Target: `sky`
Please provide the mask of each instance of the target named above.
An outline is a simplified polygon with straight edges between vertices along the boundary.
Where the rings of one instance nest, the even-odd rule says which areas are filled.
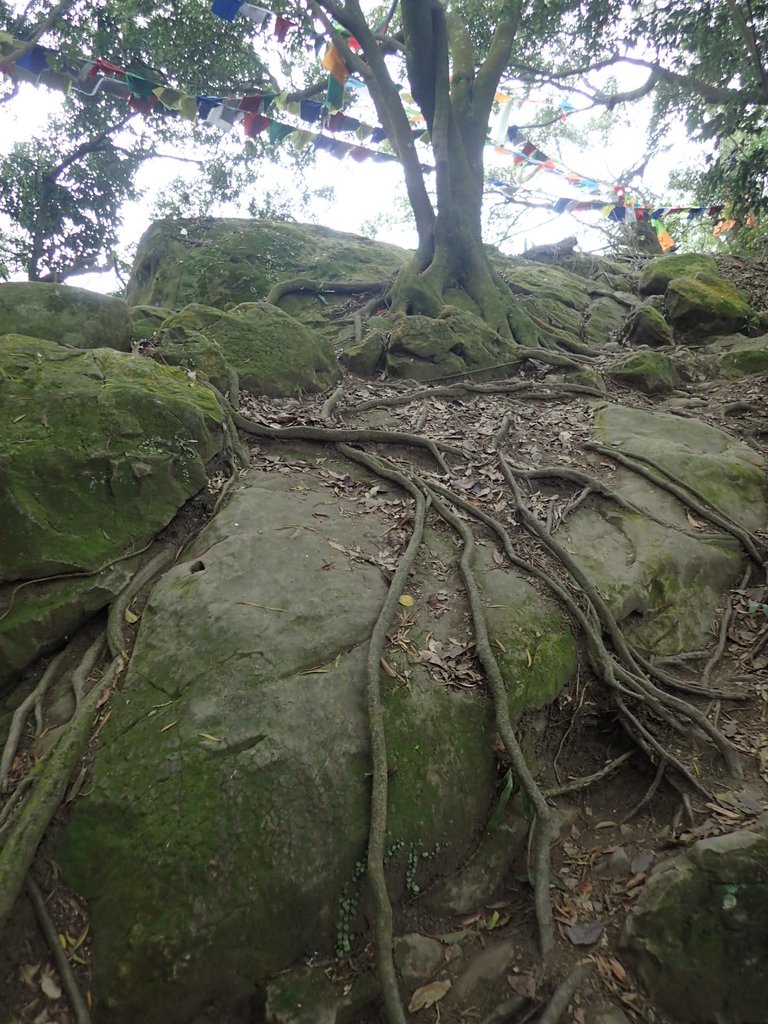
[[[407,205],[399,166],[341,160],[320,152],[309,183],[315,188],[331,185],[335,191],[334,201],[317,200],[309,213],[315,222],[340,230],[364,234],[407,247],[415,245],[415,233],[404,217]],[[587,148],[563,142],[559,151],[549,143],[540,143],[546,152],[583,176],[607,183],[600,195],[610,195],[610,185],[621,172],[641,161],[646,151],[646,127],[650,111],[649,100],[619,110],[614,128],[606,140],[594,137]],[[608,244],[606,219],[598,213],[554,215],[550,210],[529,210],[519,220],[520,206],[501,205],[487,240],[498,242],[502,233],[508,234],[500,246],[504,252],[518,253],[532,245],[553,242],[575,233],[582,251],[600,251]],[[150,224],[157,196],[177,175],[192,180],[194,166],[169,159],[148,161],[139,172],[140,200],[124,207],[120,252],[130,260],[142,234]],[[45,131],[46,119],[64,101],[60,93],[22,83],[18,99],[0,106],[0,160],[16,141],[28,140]],[[670,137],[668,150],[650,162],[642,184],[663,197],[662,206],[684,202],[687,197],[664,192],[670,171],[689,162],[691,156],[681,127],[678,138]],[[538,172],[528,186],[550,197],[592,198],[557,175]],[[541,101],[513,105],[509,122],[522,126],[524,136],[539,145],[535,128],[525,132],[524,125],[535,122],[541,117]],[[100,291],[116,291],[120,284],[112,273],[73,277],[70,283]],[[285,180],[285,168],[260,167],[260,191],[278,188]],[[619,71],[620,88],[633,88],[642,83],[646,71],[627,65]],[[487,149],[486,176],[492,176],[497,168],[512,164]],[[248,216],[243,209],[231,204],[211,212],[219,216]],[[594,112],[571,114],[571,123],[582,129]],[[499,202],[497,197],[488,196],[488,206]],[[354,113],[366,121],[365,111]],[[573,106],[584,105],[577,98]]]

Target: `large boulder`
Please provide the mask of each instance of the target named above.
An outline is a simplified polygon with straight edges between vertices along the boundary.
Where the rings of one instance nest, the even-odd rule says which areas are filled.
[[[641,273],[638,286],[641,296],[664,295],[671,282],[681,277],[697,277],[702,276],[714,278],[719,276],[716,261],[711,257],[699,254],[670,254],[653,260],[645,264]]]
[[[714,356],[718,370],[723,376],[733,378],[768,374],[768,334],[757,338],[746,338],[742,334],[716,339],[707,346],[705,354]]]
[[[18,334],[50,340],[82,349],[111,348],[123,351],[130,351],[132,336],[132,322],[127,304],[122,300],[67,285],[36,282],[0,283],[0,334]]]
[[[79,803],[57,851],[68,881],[87,897],[92,912],[98,1010],[110,1022],[185,1023],[208,999],[219,998],[222,1013],[302,956],[344,950],[365,924],[357,914],[368,825],[370,773],[365,685],[366,648],[388,586],[379,566],[389,564],[381,542],[392,522],[383,511],[367,511],[324,486],[335,481],[306,468],[299,477],[252,472],[184,557],[155,587],[145,612],[124,688],[112,700],[110,720],[101,732],[91,787]],[[390,890],[397,899],[465,863],[497,800],[492,711],[467,652],[466,607],[458,597],[444,604],[438,596],[458,585],[455,548],[443,534],[431,534],[408,590],[414,603],[401,620],[411,657],[397,647],[386,650],[387,674],[381,675],[391,775],[388,826]],[[498,644],[513,713],[549,702],[575,669],[574,641],[568,623],[524,581],[482,553],[478,567],[493,642]],[[462,678],[470,689],[445,684]]]
[[[733,285],[718,276],[678,277],[671,281],[666,293],[667,318],[675,328],[707,336],[739,331],[755,325],[758,319],[745,294]]]
[[[320,281],[383,281],[389,279],[407,259],[408,253],[398,247],[318,226],[246,219],[191,218],[158,220],[142,235],[127,291],[128,304],[168,307],[177,310],[192,303],[229,309],[234,305],[262,300],[275,282],[298,277],[307,277]],[[285,308],[293,313],[296,304],[286,300]],[[312,302],[320,304],[314,296]]]
[[[438,318],[415,315],[404,317],[393,324],[380,325],[373,323],[363,342],[348,347],[341,355],[341,361],[352,370],[362,375],[372,375],[384,369],[390,377],[430,380],[487,367],[504,367],[495,374],[509,375],[518,358],[513,343],[504,339],[486,323],[473,313],[446,306]]]
[[[650,349],[634,352],[615,364],[607,371],[607,375],[617,382],[636,389],[648,395],[660,395],[669,393],[679,386],[680,378],[674,363],[668,356]]]
[[[213,392],[177,370],[110,349],[74,350],[40,339],[8,335],[0,337],[0,506],[4,511],[0,542],[0,581],[32,581],[74,572],[96,573],[102,566],[145,545],[206,482],[206,464],[223,444],[222,414]],[[42,590],[27,586],[15,595],[12,610],[0,621],[0,683],[42,652],[51,648],[89,613],[107,602],[109,587],[94,577],[91,584],[69,580],[63,588],[54,580]]]
[[[571,515],[563,531],[567,549],[596,586],[627,633],[641,646],[656,654],[673,654],[698,648],[711,638],[711,620],[717,616],[724,586],[739,574],[743,558],[736,538],[710,530],[705,522],[694,529],[676,499],[640,476],[618,466],[611,483],[625,497],[655,518],[622,509],[603,498]],[[761,529],[768,518],[768,487],[763,460],[753,449],[711,426],[695,420],[604,403],[595,410],[595,439],[627,456],[650,457],[748,529]]]
[[[697,842],[687,852],[666,861],[651,876],[625,926],[621,941],[655,1003],[676,1019],[694,1024],[709,1020],[718,1024],[767,1024],[768,1006],[766,999],[766,951],[768,947],[768,815],[764,815],[750,828]]]
[[[242,387],[256,394],[290,397],[300,392],[316,392],[325,389],[339,378],[340,371],[330,347],[319,335],[274,305],[251,302],[233,307],[227,312],[194,303],[164,320],[157,343],[161,356],[167,351],[172,359],[192,369],[203,369],[217,384],[225,365],[236,371]]]
[[[625,330],[625,339],[627,344],[633,347],[646,346],[654,348],[669,346],[673,343],[673,330],[660,312],[648,303],[644,303],[632,313],[626,323]]]

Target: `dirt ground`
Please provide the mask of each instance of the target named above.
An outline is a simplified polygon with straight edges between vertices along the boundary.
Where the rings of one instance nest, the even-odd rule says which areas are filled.
[[[532,894],[524,868],[509,877],[493,902],[464,917],[439,919],[422,910],[418,898],[398,909],[395,932],[445,937],[445,963],[436,976],[457,979],[481,952],[510,942],[515,949],[508,965],[476,987],[463,1002],[452,1004],[448,995],[413,1015],[413,1021],[452,1023],[535,1020],[557,984],[578,964],[587,960],[593,968],[562,1019],[570,1024],[589,1024],[607,1007],[621,1021],[675,1024],[659,1015],[636,985],[619,943],[622,927],[653,867],[696,840],[743,827],[768,807],[768,617],[750,610],[751,602],[768,603],[768,581],[754,577],[730,592],[721,612],[731,609],[729,622],[714,621],[709,649],[674,666],[685,677],[698,678],[715,652],[710,679],[715,687],[743,691],[744,701],[692,700],[728,736],[744,758],[746,779],[736,784],[727,779],[718,759],[694,737],[668,737],[710,792],[712,799],[671,786],[632,744],[616,722],[603,693],[585,666],[550,708],[547,727],[537,748],[537,762],[545,767],[539,781],[544,790],[578,787],[552,799],[561,825],[552,850],[552,895],[557,931],[556,949],[544,965],[538,955]],[[430,400],[428,434],[463,445],[475,467],[505,414],[510,414],[509,439],[518,460],[584,462],[580,446],[589,429],[589,398],[516,403],[507,395]],[[28,898],[21,897],[0,951],[0,1023],[5,1024],[77,1024]],[[655,402],[628,390],[610,387],[609,400],[692,415],[734,434],[768,458],[768,378],[689,383],[669,398]],[[65,889],[43,843],[33,871],[86,1002],[92,985],[88,909],[76,895]],[[243,396],[242,413],[276,425],[319,423],[322,398],[277,402]],[[218,468],[208,490],[189,503],[169,530],[180,544],[208,519],[224,477]],[[390,426],[414,430],[420,407],[403,406],[344,416],[344,425]],[[298,472],[285,444],[251,439],[252,465],[281,472]],[[344,383],[343,406],[348,409],[399,389],[349,378]],[[557,517],[575,492],[543,488],[529,497],[541,519]],[[326,965],[333,975],[348,981],[372,964],[372,948],[361,947],[347,960]],[[190,1024],[259,1022],[258,1002],[238,1015],[213,1008]],[[65,820],[78,793],[88,787],[88,764],[75,774],[57,823]],[[40,740],[30,733],[13,769],[19,777],[40,751]],[[623,754],[631,755],[604,778],[589,784],[580,784]],[[483,472],[463,476],[467,491],[483,487]],[[333,485],[354,491],[359,482],[339,480]],[[522,550],[532,542],[516,527]],[[105,704],[95,734],[110,711]],[[507,1006],[505,1013],[493,1018],[495,1008]]]

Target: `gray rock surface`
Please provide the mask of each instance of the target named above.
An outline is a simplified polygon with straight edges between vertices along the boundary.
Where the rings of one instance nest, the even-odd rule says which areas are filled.
[[[708,1020],[720,1024],[764,1024],[768,1019],[766,996],[766,951],[768,947],[768,815],[764,815],[750,828],[697,842],[685,853],[671,858],[653,872],[625,926],[622,943],[655,1003],[675,1018],[693,1024]]]

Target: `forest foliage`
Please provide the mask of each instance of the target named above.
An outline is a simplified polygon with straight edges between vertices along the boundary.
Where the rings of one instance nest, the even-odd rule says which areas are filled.
[[[269,8],[290,18],[296,27],[280,48],[264,48],[243,22],[229,23],[213,15],[208,0],[99,0],[95,2],[32,0],[24,7],[1,0],[0,29],[17,40],[38,41],[74,59],[95,54],[133,72],[195,92],[233,94],[285,89],[321,97],[326,74],[314,43],[320,34],[344,52],[351,71],[365,80],[405,174],[409,200],[417,225],[462,196],[482,194],[483,155],[488,121],[497,109],[492,96],[499,89],[521,95],[553,88],[593,113],[616,111],[648,95],[654,100],[648,156],[663,145],[669,131],[685,132],[700,155],[678,179],[696,202],[727,203],[737,220],[751,213],[759,220],[766,207],[768,71],[768,4],[731,0],[641,2],[631,5],[612,0],[405,0],[390,6],[347,0],[276,1]],[[114,264],[122,205],[136,195],[136,174],[145,161],[161,155],[198,161],[201,173],[194,201],[179,189],[165,204],[171,213],[214,211],[217,201],[249,196],[251,214],[291,212],[257,190],[259,160],[287,159],[262,137],[229,147],[209,125],[160,116],[141,117],[107,97],[85,100],[74,92],[40,137],[14,145],[0,165],[0,270],[24,272],[32,279],[59,279]],[[414,151],[401,130],[405,119],[389,83],[407,83],[430,128],[438,178],[419,184]],[[640,87],[621,92],[610,72],[632,64],[646,76]],[[0,80],[0,103],[18,103],[18,83],[7,73]],[[361,51],[349,51],[346,43],[355,30],[370,37]],[[311,184],[311,153],[299,156],[302,178]],[[550,133],[572,130],[553,115]],[[440,152],[442,125],[451,135]],[[438,38],[445,25],[444,55]]]

